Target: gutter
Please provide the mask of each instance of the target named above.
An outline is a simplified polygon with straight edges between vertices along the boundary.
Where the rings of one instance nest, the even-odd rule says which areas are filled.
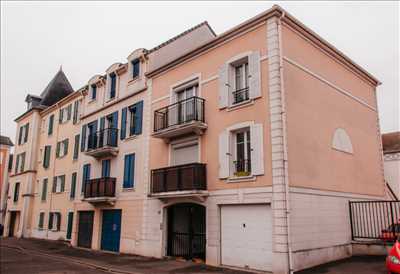
[[[283,72],[283,64],[282,41],[282,21],[286,14],[283,10],[278,22],[279,51],[280,59],[279,61],[280,65],[280,79],[281,91],[282,113],[283,137],[284,162],[285,190],[286,213],[287,229],[287,241],[289,269],[288,269],[290,274],[294,273],[293,266],[293,260],[291,242],[290,216],[290,212],[289,185],[288,162],[287,139],[286,140],[287,135],[286,120],[286,109],[285,94]]]

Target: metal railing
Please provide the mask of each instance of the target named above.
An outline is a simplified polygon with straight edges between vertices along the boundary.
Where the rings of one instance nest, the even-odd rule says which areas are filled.
[[[244,101],[249,100],[249,87],[246,87],[241,89],[233,91],[233,103],[236,104]]]
[[[173,126],[182,124],[193,121],[197,121],[204,122],[204,105],[205,99],[194,96],[189,98],[159,109],[154,112],[154,132],[156,132]]]
[[[233,162],[234,166],[234,175],[237,176],[246,176],[250,175],[251,171],[251,160],[249,159],[242,159]]]
[[[349,201],[349,209],[351,228],[352,240],[363,239],[373,239],[385,241],[395,241],[398,236],[400,236],[400,201]]]
[[[89,180],[85,182],[85,185],[84,198],[89,198],[110,197],[115,197],[116,178],[110,177],[101,177],[103,178],[89,179]]]
[[[116,128],[105,128],[107,129],[100,130],[94,133],[89,135],[88,138],[87,151],[92,150],[100,148],[107,146],[112,147],[117,147],[118,143],[118,129]]]
[[[157,169],[151,171],[151,193],[169,192],[173,191],[196,190],[207,190],[206,175],[206,164],[198,163],[192,163],[188,164],[175,166]]]

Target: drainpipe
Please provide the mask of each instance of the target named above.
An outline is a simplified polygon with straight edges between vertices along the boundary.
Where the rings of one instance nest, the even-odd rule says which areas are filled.
[[[286,210],[287,232],[287,240],[289,268],[289,273],[292,274],[293,272],[293,263],[292,250],[290,238],[291,233],[290,224],[290,212],[289,185],[288,162],[287,144],[286,115],[286,110],[285,95],[283,75],[283,66],[282,43],[282,20],[285,16],[287,14],[283,11],[278,21],[279,50],[280,60],[280,77],[281,91],[282,113],[283,135],[284,164],[285,180],[285,194]]]

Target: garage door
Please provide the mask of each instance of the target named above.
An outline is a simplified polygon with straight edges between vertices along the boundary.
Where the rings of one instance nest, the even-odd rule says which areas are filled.
[[[221,248],[222,264],[225,265],[267,271],[271,271],[272,249],[272,220],[271,207],[268,205],[225,205],[221,207]]]

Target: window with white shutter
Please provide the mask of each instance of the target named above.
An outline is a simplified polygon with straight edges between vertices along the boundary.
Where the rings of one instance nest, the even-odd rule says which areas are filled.
[[[225,130],[219,134],[219,178],[223,179],[229,177],[230,173],[230,167],[229,169],[230,163],[230,159],[229,138],[229,134],[227,130]]]
[[[230,66],[226,63],[222,65],[219,70],[219,108],[224,108],[228,106],[229,86],[228,66]]]

